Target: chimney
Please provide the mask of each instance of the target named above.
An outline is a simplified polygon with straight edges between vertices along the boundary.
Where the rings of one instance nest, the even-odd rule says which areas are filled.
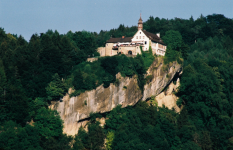
[[[124,37],[126,36],[122,36],[122,40]]]
[[[160,33],[155,34],[159,37],[160,37]]]

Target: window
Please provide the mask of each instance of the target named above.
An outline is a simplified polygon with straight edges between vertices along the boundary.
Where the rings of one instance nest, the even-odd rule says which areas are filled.
[[[143,38],[144,40],[144,35]]]
[[[141,35],[141,32],[140,33]]]
[[[139,36],[139,39],[141,39],[141,36]]]
[[[136,36],[136,39],[138,39],[138,36]]]
[[[145,46],[147,43],[147,41],[145,41]]]

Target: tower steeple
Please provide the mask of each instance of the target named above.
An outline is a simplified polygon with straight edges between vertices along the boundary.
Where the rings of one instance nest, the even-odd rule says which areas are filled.
[[[141,12],[140,14],[140,18],[138,22],[138,30],[142,29],[141,30],[144,28],[143,27],[143,22],[141,16]]]

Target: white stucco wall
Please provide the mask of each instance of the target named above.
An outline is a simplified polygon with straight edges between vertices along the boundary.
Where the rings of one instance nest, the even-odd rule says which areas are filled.
[[[134,42],[136,42],[143,41],[144,45],[143,49],[144,51],[148,51],[149,49],[149,38],[141,31],[143,30],[138,30],[134,36],[131,41]],[[146,45],[145,43],[146,40]]]
[[[143,51],[147,51],[149,50],[149,46],[151,46],[153,54],[160,55],[164,56],[166,52],[166,46],[160,44],[152,41],[144,34],[142,30],[138,30],[131,40],[131,42],[137,43],[138,42],[142,42],[143,44],[143,48],[142,46]],[[124,52],[122,53],[127,54],[130,49],[133,53],[133,55],[140,54],[141,54],[140,48],[141,47],[137,46],[133,48],[134,47],[121,47],[121,45],[118,50],[112,50],[113,45],[117,43],[106,43],[105,48],[105,56],[112,56],[117,54],[117,52]],[[125,43],[129,44],[131,43],[127,42]],[[123,49],[121,51],[120,47]],[[124,43],[120,43],[123,44],[125,44]],[[146,41],[146,45],[145,43]]]
[[[153,54],[160,55],[164,56],[166,52],[166,46],[159,44],[160,43],[151,42],[151,46]]]

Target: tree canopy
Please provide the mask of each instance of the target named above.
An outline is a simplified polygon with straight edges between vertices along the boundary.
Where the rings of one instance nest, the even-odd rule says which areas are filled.
[[[87,126],[87,131],[82,127],[75,137],[68,136],[62,132],[63,123],[58,113],[48,107],[51,101],[57,101],[66,94],[70,87],[74,88],[76,92],[69,96],[75,96],[86,90],[91,90],[102,84],[107,88],[110,83],[119,84],[115,76],[119,71],[122,76],[137,76],[139,86],[142,91],[147,80],[145,77],[146,71],[156,56],[152,55],[151,51],[143,53],[134,58],[121,55],[100,58],[93,63],[85,61],[89,57],[98,57],[97,47],[104,46],[109,37],[133,36],[137,30],[137,26],[127,27],[121,23],[118,28],[107,31],[94,32],[80,31],[74,32],[70,31],[65,34],[61,34],[57,31],[49,30],[45,33],[33,34],[28,42],[23,37],[5,32],[3,28],[0,28],[0,149],[60,149],[64,150],[73,149],[164,149],[189,149],[196,150],[203,149],[208,150],[223,149],[230,150],[233,146],[233,121],[232,117],[233,99],[233,57],[233,20],[220,14],[213,14],[206,16],[202,15],[194,21],[192,16],[188,19],[175,18],[170,20],[151,16],[143,25],[145,30],[155,34],[160,32],[161,37],[167,46],[166,54],[163,58],[165,63],[176,61],[183,64],[183,73],[181,77],[179,90],[176,94],[179,98],[176,104],[181,108],[181,112],[177,113],[164,107],[149,105],[145,102],[140,102],[136,105],[125,108],[118,106],[107,114],[94,115]],[[95,117],[106,117],[106,124],[102,127]]]

